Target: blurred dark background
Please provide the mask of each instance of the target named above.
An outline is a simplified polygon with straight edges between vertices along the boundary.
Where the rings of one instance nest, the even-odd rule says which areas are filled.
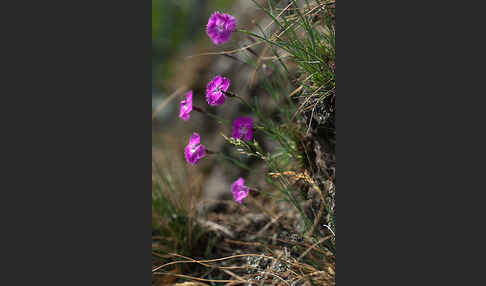
[[[174,62],[171,58],[190,53],[194,45],[196,45],[206,38],[205,27],[209,16],[215,9],[224,10],[230,8],[235,1],[227,0],[152,0],[152,77],[154,92],[154,96],[168,92],[168,86],[164,85],[165,82],[176,76],[173,69]]]

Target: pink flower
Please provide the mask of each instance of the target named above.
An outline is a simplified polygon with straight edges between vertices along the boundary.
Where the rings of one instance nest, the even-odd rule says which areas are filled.
[[[206,91],[206,99],[209,105],[214,106],[220,105],[224,103],[225,101],[226,96],[225,96],[224,92],[226,92],[230,85],[230,81],[226,78],[219,75],[217,75],[207,84]]]
[[[240,178],[235,181],[231,186],[231,190],[235,201],[239,203],[240,204],[242,204],[243,200],[248,196],[250,189],[250,188],[244,185],[244,179],[240,177]]]
[[[252,139],[253,127],[252,122],[252,118],[248,117],[238,117],[234,122],[232,132],[232,137],[236,139],[240,139],[244,138],[244,140],[249,141]]]
[[[203,158],[206,154],[206,150],[205,146],[200,143],[200,137],[198,133],[193,133],[193,134],[190,138],[189,144],[186,146],[185,151],[185,157],[187,162],[193,165],[197,164],[201,158]]]
[[[219,45],[224,43],[228,41],[232,33],[236,27],[236,19],[232,16],[228,14],[224,14],[217,11],[210,16],[206,28],[207,35],[210,37],[214,44]]]
[[[192,110],[192,94],[193,96],[192,90],[186,93],[186,99],[180,102],[180,110],[179,117],[186,121],[187,120],[190,118],[190,113]]]

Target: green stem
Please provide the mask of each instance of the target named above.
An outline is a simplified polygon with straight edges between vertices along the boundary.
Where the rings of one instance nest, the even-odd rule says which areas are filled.
[[[215,115],[210,113],[204,109],[196,106],[193,106],[193,110],[194,110],[198,112],[202,113],[214,119],[220,124],[227,124],[228,122],[228,121],[219,117]]]
[[[226,160],[232,163],[237,166],[246,170],[251,171],[251,169],[237,160],[237,159],[231,157],[221,152],[218,152],[216,155],[222,159]]]
[[[236,94],[231,92],[223,91],[224,94],[229,97],[233,97],[237,98],[246,105],[255,113],[257,113],[255,108],[245,100],[241,97],[237,95]]]

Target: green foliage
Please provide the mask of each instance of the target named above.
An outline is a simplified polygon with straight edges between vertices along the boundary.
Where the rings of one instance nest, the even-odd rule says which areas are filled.
[[[152,249],[154,259],[162,263],[169,261],[167,254],[176,253],[181,255],[194,256],[203,256],[211,251],[213,245],[212,241],[203,228],[199,225],[195,219],[193,206],[185,196],[190,196],[195,197],[193,191],[184,178],[188,173],[179,174],[167,168],[171,163],[167,161],[163,161],[165,168],[160,167],[157,162],[153,162],[152,203],[152,238],[153,242]]]
[[[175,51],[178,51],[186,45],[192,44],[196,41],[205,37],[205,33],[201,33],[204,29],[207,19],[205,15],[215,10],[224,10],[229,8],[233,2],[232,0],[213,0],[209,1],[193,0],[152,0],[152,80],[158,83],[162,80],[167,80],[177,75],[171,73],[172,67],[169,63],[169,59]]]
[[[254,3],[273,19],[275,23],[279,26],[279,30],[271,36],[266,35],[263,29],[259,27],[261,34],[257,34],[246,30],[239,30],[245,33],[268,43],[284,70],[288,71],[287,66],[283,63],[283,58],[290,58],[290,60],[298,64],[301,72],[307,76],[299,82],[311,87],[311,91],[316,91],[320,96],[324,97],[328,94],[326,92],[335,88],[335,26],[333,17],[334,12],[328,3],[322,3],[322,1],[312,1],[319,5],[312,8],[307,0],[307,7],[301,8],[298,7],[295,0],[291,0],[291,6],[285,11],[288,13],[280,13],[273,8],[272,1],[268,0],[268,8],[261,6],[257,1],[253,0]],[[277,49],[282,50],[286,55],[279,55]]]

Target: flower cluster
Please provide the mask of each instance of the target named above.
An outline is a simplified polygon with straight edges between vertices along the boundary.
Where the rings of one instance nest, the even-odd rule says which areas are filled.
[[[222,44],[228,41],[232,33],[236,28],[236,19],[231,15],[215,12],[210,17],[206,29],[207,34],[216,45]],[[214,107],[224,104],[227,96],[237,96],[228,91],[230,84],[230,79],[217,74],[206,86],[206,100],[209,105]],[[190,138],[188,145],[185,148],[184,153],[186,160],[189,164],[195,165],[207,154],[214,153],[207,150],[205,146],[201,143],[201,139],[199,134],[195,132]],[[249,117],[239,117],[234,120],[232,134],[232,138],[248,141],[252,140],[253,136],[253,120]],[[205,111],[197,106],[193,106],[193,92],[191,90],[186,93],[186,98],[180,102],[180,106],[179,117],[185,121],[190,120],[190,115],[193,110],[204,113]],[[231,186],[231,190],[235,201],[242,205],[244,199],[249,195],[250,188],[244,185],[244,179],[240,177]]]

